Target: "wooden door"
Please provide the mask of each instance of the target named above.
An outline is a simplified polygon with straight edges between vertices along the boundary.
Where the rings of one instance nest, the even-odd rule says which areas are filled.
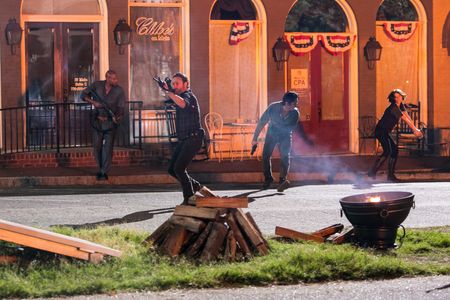
[[[301,116],[301,124],[305,132],[314,142],[314,147],[309,147],[303,142],[299,135],[294,133],[293,154],[309,154],[314,153],[318,154],[331,153],[347,152],[349,148],[348,82],[348,53],[341,53],[335,56],[331,55],[322,47],[318,46],[311,52],[303,56],[291,57],[289,61],[288,76],[288,89],[298,91],[300,100],[299,103],[299,108]],[[298,72],[303,73],[302,85],[296,82]]]

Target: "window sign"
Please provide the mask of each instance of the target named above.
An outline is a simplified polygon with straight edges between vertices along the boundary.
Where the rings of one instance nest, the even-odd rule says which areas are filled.
[[[130,25],[132,29],[131,60],[131,68],[130,85],[131,89],[130,100],[134,100],[143,101],[145,108],[152,109],[157,109],[162,108],[162,100],[164,100],[164,93],[152,79],[153,76],[169,77],[176,72],[180,71],[181,67],[180,55],[181,41],[181,7],[150,7],[130,6]]]
[[[291,89],[294,90],[304,89],[308,89],[309,86],[308,81],[308,69],[291,69]]]

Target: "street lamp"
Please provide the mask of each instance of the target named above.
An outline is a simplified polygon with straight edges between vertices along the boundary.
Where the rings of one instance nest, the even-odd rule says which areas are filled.
[[[373,37],[370,37],[369,40],[364,47],[364,56],[367,60],[368,66],[369,69],[373,69],[376,61],[380,60],[381,56],[382,47],[380,43]]]
[[[119,48],[119,54],[122,55],[124,54],[124,48],[121,46],[126,46],[130,44],[131,38],[131,29],[124,18],[121,18],[115,27],[114,32],[114,36],[115,44],[120,47]]]
[[[11,46],[11,54],[13,55],[15,54],[15,50],[14,46],[16,45],[20,45],[21,41],[22,33],[23,30],[17,22],[15,18],[10,18],[8,23],[5,29],[5,33],[7,44]]]
[[[279,37],[274,45],[272,49],[273,55],[273,57],[276,63],[277,69],[278,71],[282,69],[282,67],[283,63],[288,61],[290,54],[291,50],[289,44],[281,37]]]

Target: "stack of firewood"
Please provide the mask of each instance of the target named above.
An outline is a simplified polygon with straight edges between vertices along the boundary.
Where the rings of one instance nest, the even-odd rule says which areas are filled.
[[[237,198],[217,197],[208,190],[201,193],[208,197],[197,197],[195,204],[191,201],[189,205],[180,205],[176,206],[174,214],[146,239],[145,243],[155,249],[159,253],[173,257],[182,255],[203,261],[210,261],[220,259],[231,261],[239,260],[256,254],[267,255],[269,250],[268,243],[264,238],[250,213],[244,213],[242,209],[248,207],[248,198]]]

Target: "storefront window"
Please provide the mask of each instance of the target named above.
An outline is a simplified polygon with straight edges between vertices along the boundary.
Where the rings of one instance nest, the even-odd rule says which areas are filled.
[[[377,13],[377,21],[417,21],[418,17],[417,13],[415,9],[409,0],[385,0],[381,5]]]
[[[29,15],[101,15],[100,11],[99,4],[97,0],[23,0],[22,13]]]
[[[256,10],[251,0],[218,0],[214,6],[211,13],[211,20],[256,20]]]
[[[164,94],[152,79],[153,76],[169,77],[176,72],[183,71],[181,63],[180,52],[182,39],[181,16],[181,6],[168,7],[166,6],[161,7],[157,6],[132,6],[130,1],[130,25],[132,29],[131,61],[130,80],[131,89],[130,100],[136,100],[143,101],[146,108],[153,109],[158,109],[162,107],[162,101],[164,98]]]
[[[347,20],[340,6],[336,2],[335,0],[298,0],[292,8],[287,17],[285,25],[285,32],[346,32],[348,27]]]

